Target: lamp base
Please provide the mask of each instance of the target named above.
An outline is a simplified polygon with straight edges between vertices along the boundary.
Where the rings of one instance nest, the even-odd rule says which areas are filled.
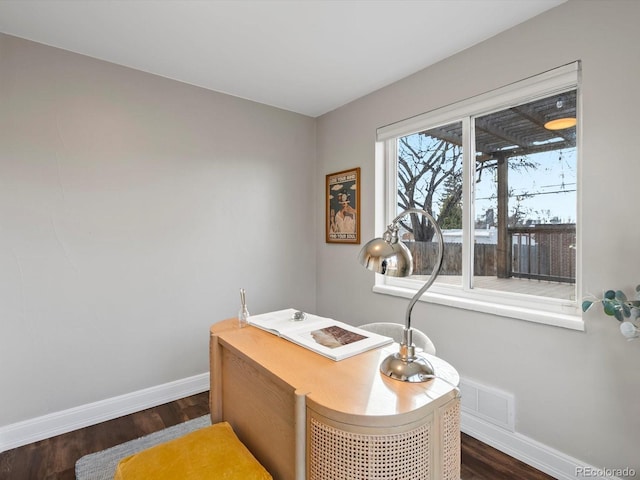
[[[415,355],[407,357],[398,352],[385,358],[380,366],[381,373],[396,380],[413,383],[424,382],[432,379],[434,375],[434,368],[426,359]]]

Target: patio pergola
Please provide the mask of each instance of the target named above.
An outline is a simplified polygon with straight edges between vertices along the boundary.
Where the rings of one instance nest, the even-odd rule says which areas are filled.
[[[475,155],[481,169],[483,163],[491,161],[497,164],[497,219],[498,231],[496,261],[497,278],[507,278],[511,276],[511,245],[508,224],[508,205],[509,195],[508,172],[510,159],[523,156],[575,147],[576,141],[576,127],[557,130],[545,129],[545,124],[551,120],[568,117],[576,118],[576,90],[520,105],[475,118]],[[430,129],[424,133],[457,145],[462,145],[462,128],[460,123]],[[565,278],[554,278],[558,281],[572,281]]]

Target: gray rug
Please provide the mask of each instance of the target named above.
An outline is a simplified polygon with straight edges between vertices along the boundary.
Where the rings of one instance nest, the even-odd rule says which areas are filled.
[[[209,414],[201,417],[185,422],[128,442],[113,447],[105,450],[81,457],[76,463],[75,470],[77,480],[113,480],[115,470],[119,461],[123,458],[141,451],[145,449],[163,442],[177,438],[197,429],[211,425]]]

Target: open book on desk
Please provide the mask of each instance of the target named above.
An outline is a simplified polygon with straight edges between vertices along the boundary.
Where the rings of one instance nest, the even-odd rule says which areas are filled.
[[[248,320],[249,324],[267,331],[331,359],[338,361],[393,342],[392,338],[369,332],[335,320],[305,313],[303,320],[294,320],[295,309],[283,310],[250,316]]]

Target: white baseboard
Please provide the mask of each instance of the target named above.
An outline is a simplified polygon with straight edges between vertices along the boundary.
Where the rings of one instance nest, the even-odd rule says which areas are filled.
[[[99,401],[0,427],[0,452],[48,438],[146,409],[209,390],[209,372],[198,375]]]
[[[588,477],[595,480],[623,480],[614,476],[603,476],[598,474],[601,470],[534,440],[521,434],[501,428],[468,412],[463,411],[461,417],[461,430],[465,433],[559,480],[574,480]],[[583,472],[589,472],[588,476]]]

